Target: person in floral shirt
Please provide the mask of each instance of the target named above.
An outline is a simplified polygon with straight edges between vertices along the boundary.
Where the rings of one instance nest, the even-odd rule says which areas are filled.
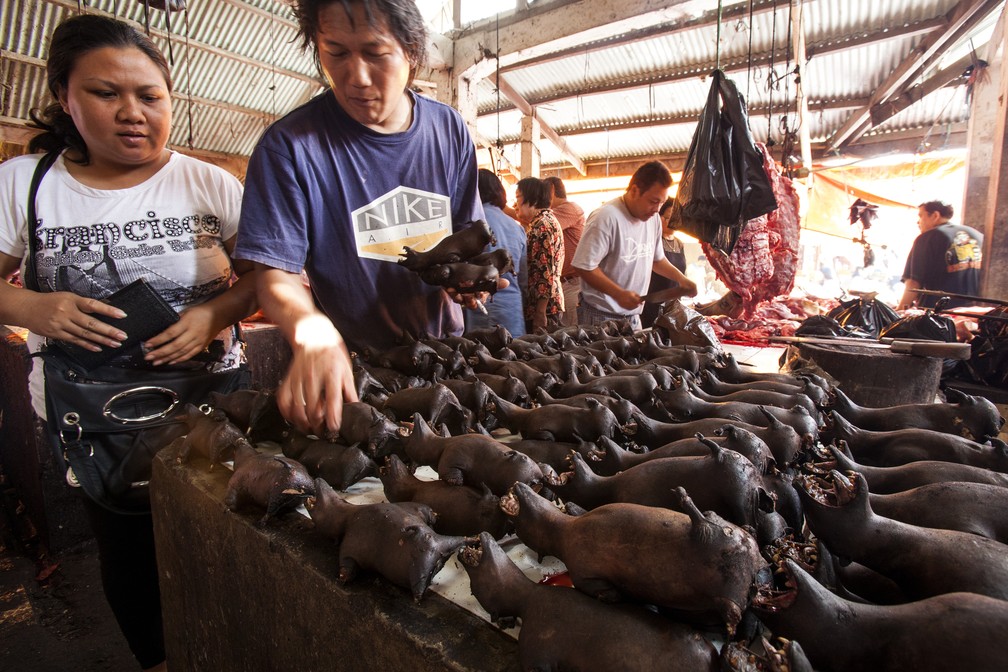
[[[540,327],[551,329],[559,327],[564,308],[564,301],[560,278],[564,260],[563,234],[558,220],[550,209],[551,193],[547,184],[538,178],[528,177],[518,181],[516,188],[516,208],[521,222],[527,231],[527,273],[528,281],[524,305],[525,317],[530,332]]]

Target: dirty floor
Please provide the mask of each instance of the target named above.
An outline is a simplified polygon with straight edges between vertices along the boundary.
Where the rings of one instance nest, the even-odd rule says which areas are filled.
[[[0,672],[129,672],[140,670],[128,649],[102,593],[96,547],[92,540],[42,562],[28,557],[32,551],[11,535],[8,527],[0,540]]]

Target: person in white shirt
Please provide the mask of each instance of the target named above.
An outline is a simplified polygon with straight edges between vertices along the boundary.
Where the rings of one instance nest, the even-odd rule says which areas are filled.
[[[661,241],[662,223],[658,212],[666,200],[672,181],[671,174],[661,162],[653,161],[644,164],[635,171],[624,194],[600,207],[589,216],[572,264],[583,280],[578,316],[579,325],[594,326],[611,319],[629,319],[634,329],[641,329],[642,295],[646,294],[652,271],[675,282],[678,296],[696,296],[697,286],[667,260]]]

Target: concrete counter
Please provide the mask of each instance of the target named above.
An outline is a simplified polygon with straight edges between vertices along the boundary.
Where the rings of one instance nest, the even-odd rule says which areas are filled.
[[[177,465],[175,447],[169,447],[155,458],[151,491],[168,656],[172,668],[221,672],[280,669],[403,672],[443,670],[493,672],[518,670],[517,642],[494,627],[431,591],[416,605],[408,593],[373,575],[363,575],[345,587],[336,582],[338,563],[335,543],[316,533],[310,520],[297,513],[289,513],[261,528],[255,525],[262,512],[233,513],[222,504],[231,472],[222,466],[209,471],[207,462],[197,457],[187,466]]]

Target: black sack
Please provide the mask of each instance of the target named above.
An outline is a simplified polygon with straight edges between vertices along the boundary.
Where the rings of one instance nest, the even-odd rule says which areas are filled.
[[[794,336],[833,337],[856,338],[873,339],[872,335],[856,327],[845,327],[831,317],[824,315],[815,315],[804,320],[795,331]]]
[[[837,321],[840,325],[849,329],[856,328],[868,333],[873,338],[879,338],[879,332],[890,324],[900,319],[898,314],[888,305],[873,298],[859,297],[845,301],[841,301],[839,306],[828,312],[827,316]]]
[[[69,364],[66,360],[52,352],[43,353],[48,431],[57,462],[63,470],[72,469],[67,478],[71,485],[78,484],[87,496],[102,506],[117,513],[142,514],[150,512],[149,485],[154,455],[173,440],[187,432],[187,426],[174,418],[187,402],[199,406],[213,391],[228,393],[248,385],[250,374],[246,367],[215,373],[202,370],[146,370],[105,366],[86,372]]]
[[[699,120],[687,157],[681,180],[673,204],[672,220],[674,227],[710,244],[728,255],[732,252],[744,225],[747,221],[774,211],[778,206],[770,181],[763,167],[763,156],[756,147],[749,129],[745,102],[734,83],[719,70],[714,70],[708,98]]]
[[[952,343],[957,341],[955,322],[949,317],[937,314],[929,310],[925,314],[904,316],[879,330],[879,338],[914,339],[931,340]]]

